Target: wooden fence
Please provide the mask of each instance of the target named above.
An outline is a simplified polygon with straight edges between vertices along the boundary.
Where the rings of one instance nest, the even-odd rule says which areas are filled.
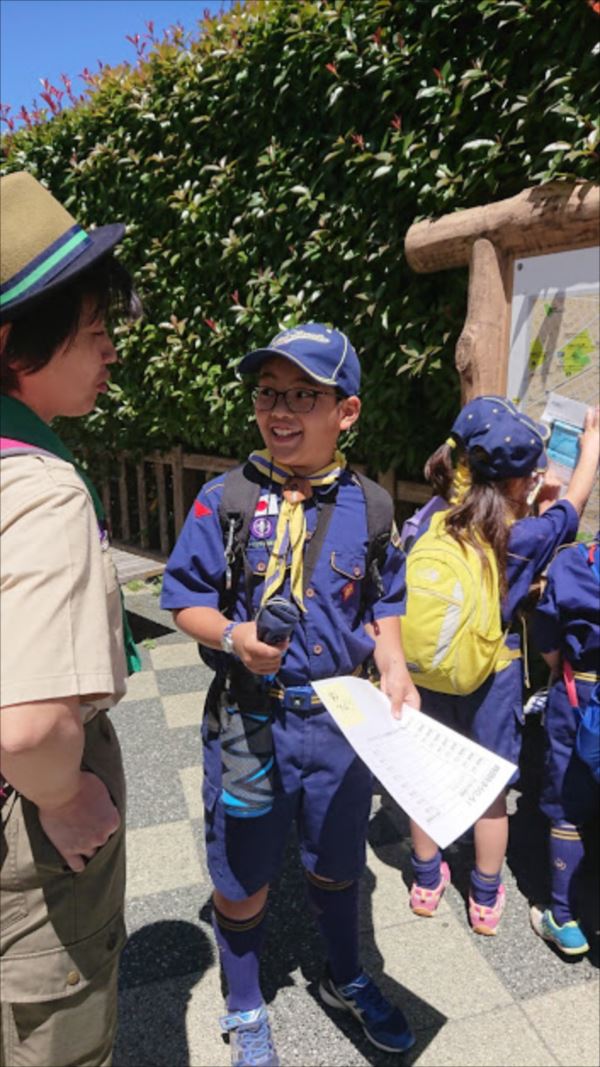
[[[165,453],[156,452],[140,457],[121,452],[116,458],[105,457],[97,474],[105,511],[114,542],[157,558],[166,558],[173,546],[193,501],[203,483],[237,465],[237,461],[215,456],[187,453],[179,446]],[[431,489],[426,485],[397,479],[393,470],[378,474],[377,480],[389,491],[396,503],[397,520],[401,521],[419,505],[431,497]],[[357,469],[364,471],[358,464]]]

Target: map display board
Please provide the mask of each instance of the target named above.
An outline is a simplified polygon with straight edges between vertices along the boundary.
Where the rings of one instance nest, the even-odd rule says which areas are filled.
[[[552,428],[551,443],[562,432],[563,439],[571,433],[575,444],[585,408],[599,404],[600,384],[599,335],[600,331],[600,249],[596,247],[518,259],[514,265],[513,292],[507,394],[525,413],[539,420],[545,419]],[[581,533],[593,534],[599,527],[599,489],[598,481],[582,518]],[[563,422],[554,423],[557,411],[561,411]],[[563,472],[568,481],[568,471],[560,466],[556,469]]]

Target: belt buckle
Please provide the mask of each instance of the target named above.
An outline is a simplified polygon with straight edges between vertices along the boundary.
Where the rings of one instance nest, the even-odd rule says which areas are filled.
[[[309,710],[312,705],[312,689],[309,688],[308,692],[302,692],[294,691],[296,687],[289,687],[284,694],[284,707],[294,711],[302,711]]]

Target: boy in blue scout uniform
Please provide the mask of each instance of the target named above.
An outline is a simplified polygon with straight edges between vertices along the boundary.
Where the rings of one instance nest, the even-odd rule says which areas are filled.
[[[311,323],[281,332],[268,346],[250,353],[240,362],[240,374],[259,374],[254,394],[255,415],[266,449],[248,457],[261,485],[246,552],[255,579],[248,604],[244,582],[239,583],[231,622],[219,611],[219,594],[225,570],[223,536],[218,514],[224,479],[215,479],[202,488],[166,568],[161,605],[174,611],[178,626],[206,647],[224,650],[256,675],[276,677],[271,705],[276,777],[272,811],[255,818],[236,819],[223,811],[220,740],[205,716],[203,728],[205,826],[209,869],[214,883],[214,928],[228,985],[228,1012],[221,1025],[230,1035],[234,1064],[277,1064],[258,978],[259,958],[264,936],[268,887],[280,867],[290,823],[297,821],[308,895],[327,947],[328,967],[319,989],[326,1004],[352,1012],[376,1047],[402,1053],[415,1042],[402,1012],[387,1002],[360,966],[358,950],[358,882],[365,863],[365,848],[373,778],[312,692],[310,681],[359,671],[372,655],[396,715],[404,700],[418,707],[418,695],[405,667],[398,620],[404,605],[404,560],[394,528],[381,569],[382,592],[372,591],[365,610],[361,593],[369,544],[364,493],[335,446],[340,432],[350,428],[359,417],[360,364],[351,343],[340,331]],[[296,602],[302,616],[287,645],[274,647],[257,640],[255,617],[259,604],[282,592]],[[331,500],[335,502],[309,587],[303,590],[304,547],[315,533],[321,512]]]
[[[519,634],[508,631],[536,576],[544,570],[558,546],[574,538],[580,516],[591,492],[598,462],[598,411],[589,410],[580,440],[580,456],[565,497],[555,500],[559,486],[544,482],[546,427],[525,416],[506,398],[483,395],[466,404],[455,421],[449,438],[430,458],[424,471],[438,494],[450,502],[447,520],[462,537],[474,530],[492,546],[500,575],[502,625],[506,630],[507,657],[477,690],[462,697],[420,688],[422,711],[517,765],[521,746],[523,674]],[[471,876],[468,918],[475,933],[495,936],[506,898],[500,875],[508,839],[508,820],[504,790],[474,826],[476,864]],[[450,871],[434,841],[414,822],[412,826],[414,883],[411,889],[410,906],[417,915],[432,917],[450,880]],[[531,514],[531,505],[537,496],[539,515]]]
[[[544,719],[546,750],[540,808],[550,821],[551,906],[542,913],[535,907],[530,910],[533,930],[569,957],[588,952],[589,945],[578,920],[577,879],[584,856],[584,847],[580,834],[581,826],[598,816],[598,785],[589,769],[578,756],[575,747],[579,715],[569,696],[569,678],[564,676],[564,664],[568,664],[572,672],[577,706],[583,710],[600,681],[600,583],[597,571],[600,533],[590,545],[572,544],[562,547],[548,569],[546,589],[534,615],[534,640],[553,673]]]

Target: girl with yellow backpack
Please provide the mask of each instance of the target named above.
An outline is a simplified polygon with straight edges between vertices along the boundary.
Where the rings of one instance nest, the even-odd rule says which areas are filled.
[[[560,486],[546,477],[545,443],[549,429],[522,414],[511,402],[502,397],[481,396],[465,405],[453,425],[449,438],[428,460],[424,474],[449,507],[432,515],[426,529],[419,530],[407,558],[407,607],[402,622],[402,638],[408,667],[421,695],[423,712],[517,765],[521,746],[523,677],[519,634],[509,632],[518,609],[526,597],[533,579],[547,566],[558,546],[573,539],[595,478],[599,454],[598,410],[589,409],[580,439],[580,455],[565,496],[557,500]],[[475,933],[495,936],[506,899],[500,875],[508,841],[508,820],[504,790],[474,825],[475,862],[469,893],[469,921]],[[413,821],[411,825],[415,882],[411,886],[410,907],[418,916],[433,917],[451,874],[435,842]]]

